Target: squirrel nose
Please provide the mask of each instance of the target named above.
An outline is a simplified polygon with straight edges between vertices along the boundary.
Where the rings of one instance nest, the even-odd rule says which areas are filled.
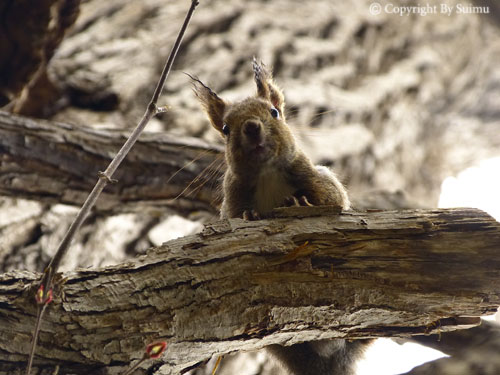
[[[254,121],[247,121],[244,126],[243,130],[245,134],[246,135],[253,138],[257,138],[260,134],[261,128],[260,124]]]

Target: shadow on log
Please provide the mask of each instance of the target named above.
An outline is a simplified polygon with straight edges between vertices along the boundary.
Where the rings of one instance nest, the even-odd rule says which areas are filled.
[[[490,375],[496,375],[500,373],[500,358],[498,354],[500,351],[500,324],[488,321],[482,321],[480,326],[465,330],[451,332],[441,335],[419,336],[414,336],[411,340],[441,351],[451,356],[447,358],[442,358],[416,367],[403,375],[423,375],[427,374],[438,375],[471,375],[475,374]]]
[[[387,336],[404,337],[450,331],[479,324],[479,316],[495,312],[500,303],[500,224],[478,209],[461,209],[349,212],[339,214],[328,207],[301,207],[277,210],[275,219],[249,222],[238,219],[219,221],[206,226],[200,234],[171,241],[130,262],[102,269],[69,272],[62,275],[65,282],[42,324],[39,348],[35,362],[39,369],[61,364],[60,374],[75,373],[116,374],[131,361],[140,357],[146,344],[159,339],[168,340],[169,346],[161,364],[148,363],[144,366],[161,366],[164,374],[177,374],[212,356],[239,350],[252,350],[275,343],[290,345],[299,342],[338,337],[351,339]],[[0,276],[0,374],[13,373],[26,358],[36,310],[32,295],[40,274],[14,271]]]

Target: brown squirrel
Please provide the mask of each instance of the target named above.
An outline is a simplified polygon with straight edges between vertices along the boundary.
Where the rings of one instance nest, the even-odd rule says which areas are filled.
[[[225,140],[227,169],[224,178],[221,218],[243,218],[249,220],[256,220],[269,215],[274,208],[293,205],[330,205],[345,210],[351,208],[346,190],[333,173],[327,167],[315,166],[299,148],[285,120],[285,107],[284,96],[281,89],[274,83],[271,72],[254,58],[253,63],[254,76],[257,87],[257,95],[232,104],[225,101],[199,80],[193,77],[194,91],[201,103],[211,123]],[[267,349],[280,360],[290,374],[301,375],[354,374],[354,362],[361,354],[366,345],[364,340],[357,340],[351,343],[338,339],[304,343],[291,346],[270,345]]]

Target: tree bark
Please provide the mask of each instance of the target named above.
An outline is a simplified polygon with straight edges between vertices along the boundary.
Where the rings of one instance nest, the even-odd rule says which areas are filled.
[[[126,138],[123,133],[109,130],[97,130],[64,124],[32,119],[0,112],[0,194],[39,200],[43,202],[81,205],[96,182],[98,172],[105,169]],[[150,207],[169,208],[182,215],[197,210],[215,211],[216,200],[212,195],[213,186],[220,177],[223,163],[222,148],[193,138],[172,136],[164,134],[144,134],[113,177],[119,181],[106,188],[96,206],[96,210],[109,213],[144,209]]]
[[[478,316],[495,312],[500,303],[500,253],[500,224],[478,209],[462,209],[350,212],[339,214],[328,207],[300,207],[289,209],[278,209],[275,219],[250,222],[237,219],[220,221],[206,226],[202,233],[172,241],[149,251],[147,255],[123,264],[96,270],[84,269],[63,274],[64,285],[49,308],[41,328],[40,342],[35,363],[40,370],[54,371],[54,365],[60,365],[59,374],[118,374],[129,362],[141,357],[146,344],[159,339],[168,341],[170,347],[160,363],[146,362],[144,369],[161,368],[161,374],[177,374],[216,354],[220,355],[231,351],[256,349],[275,343],[290,345],[298,342],[329,338],[362,338],[384,336],[405,336],[436,333],[478,325]],[[0,276],[0,374],[15,373],[25,361],[36,312],[32,295],[41,276],[33,273],[15,271]]]

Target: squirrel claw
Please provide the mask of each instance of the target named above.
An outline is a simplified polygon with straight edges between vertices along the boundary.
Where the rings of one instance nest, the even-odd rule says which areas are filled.
[[[243,213],[243,219],[246,220],[251,221],[256,220],[260,220],[261,218],[259,214],[259,213],[254,210],[245,210]]]
[[[313,206],[313,204],[311,204],[308,200],[306,196],[302,195],[303,196],[299,197],[299,202],[300,206]]]
[[[290,197],[286,197],[284,203],[286,207],[300,206],[298,199],[294,196],[288,196]]]
[[[313,206],[308,200],[306,196],[303,195],[298,198],[294,196],[290,196],[286,198],[284,203],[286,207],[301,206]]]

